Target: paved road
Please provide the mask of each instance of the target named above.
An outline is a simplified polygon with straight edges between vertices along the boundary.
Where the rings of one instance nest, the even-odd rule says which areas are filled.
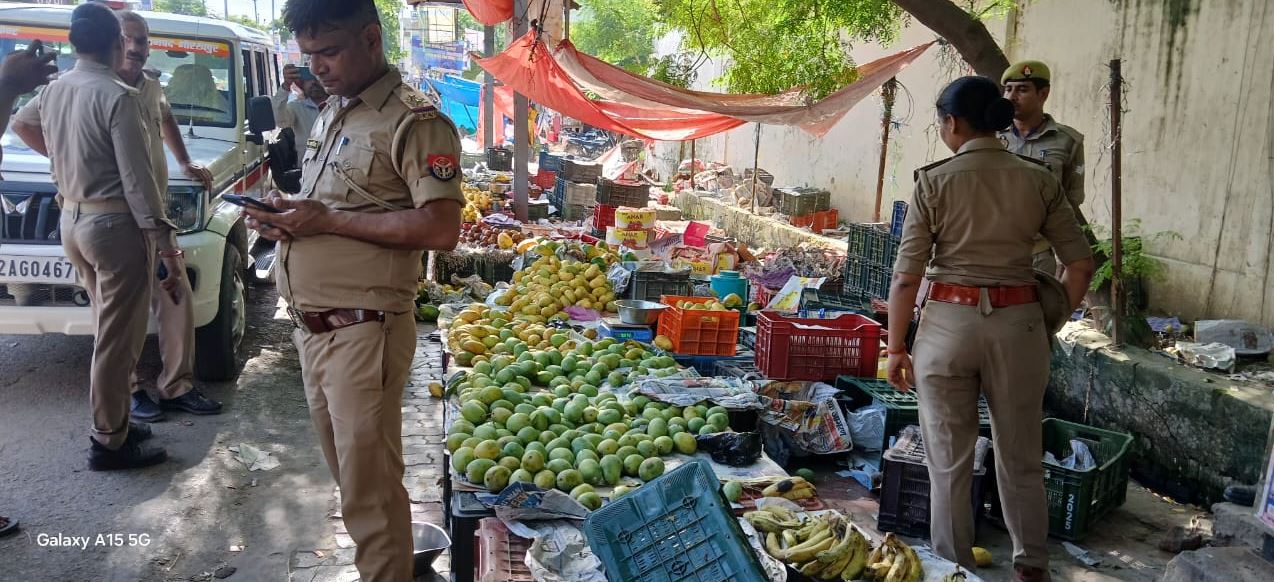
[[[277,297],[271,287],[255,287],[251,298],[249,328],[241,358],[244,368],[238,382],[202,385],[208,396],[225,402],[227,414],[199,418],[179,412],[154,425],[157,443],[167,446],[171,459],[165,464],[138,472],[96,473],[86,470],[89,417],[87,386],[91,348],[91,338],[56,336],[0,336],[0,514],[18,517],[24,526],[20,534],[0,539],[0,581],[131,581],[201,580],[220,567],[233,566],[239,571],[229,580],[286,580],[292,552],[337,546],[333,538],[334,487],[311,433],[289,322],[275,318]],[[244,442],[274,453],[283,465],[271,471],[248,472],[227,449]],[[153,338],[143,357],[141,376],[153,380],[160,366]],[[87,548],[50,546],[44,536],[88,537]]]

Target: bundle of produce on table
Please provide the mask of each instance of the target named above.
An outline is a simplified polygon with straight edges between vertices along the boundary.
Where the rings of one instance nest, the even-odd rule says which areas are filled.
[[[533,321],[569,320],[571,316],[562,310],[572,306],[611,312],[617,311],[614,303],[616,296],[612,286],[606,275],[607,257],[599,250],[581,252],[593,255],[585,262],[570,259],[560,259],[555,253],[555,249],[547,243],[535,248],[541,256],[529,266],[514,274],[512,287],[494,301],[497,305],[509,307],[511,314],[528,318]],[[589,249],[597,249],[592,245],[581,245]]]
[[[491,248],[498,248],[502,250],[512,250],[517,245],[527,239],[527,236],[518,230],[501,228],[482,222],[470,223],[466,222],[461,225],[460,243],[470,245]]]
[[[467,184],[461,187],[467,204],[462,209],[462,221],[465,223],[477,223],[481,221],[484,212],[490,212],[493,207],[492,204],[493,200],[490,193]]]
[[[765,537],[764,547],[769,554],[807,577],[820,580],[866,580],[870,582],[917,582],[923,578],[922,561],[913,549],[892,534],[887,534],[882,544],[873,549],[871,542],[852,522],[833,511],[814,513],[791,510],[776,504],[744,514],[744,518]]]
[[[483,299],[493,291],[493,287],[483,281],[480,277],[474,276],[463,278],[453,275],[451,283],[442,284],[435,281],[423,280],[418,283],[415,314],[417,321],[428,322],[436,322],[439,315],[439,305],[450,303],[462,303]]]

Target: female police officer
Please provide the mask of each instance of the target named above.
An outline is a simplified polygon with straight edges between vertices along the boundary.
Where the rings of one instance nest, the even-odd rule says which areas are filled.
[[[963,77],[946,86],[936,104],[942,141],[957,155],[915,171],[916,189],[904,226],[891,292],[889,309],[891,329],[906,329],[923,276],[931,282],[914,345],[915,360],[907,353],[904,334],[889,334],[888,381],[899,390],[919,389],[921,429],[925,437],[931,483],[931,536],[936,552],[971,568],[974,527],[969,498],[979,421],[977,400],[984,394],[990,407],[998,484],[1006,521],[1014,543],[1014,563],[1017,580],[1047,580],[1047,517],[1042,469],[1042,401],[1049,374],[1050,346],[1032,263],[1033,240],[1038,233],[1050,240],[1067,266],[1063,278],[1072,309],[1079,304],[1094,272],[1091,253],[1056,178],[1041,164],[1008,152],[995,135],[1012,121],[1013,107],[993,81],[982,77]]]
[[[129,424],[131,374],[140,355],[145,338],[155,256],[169,272],[159,287],[169,293],[186,269],[153,174],[138,91],[121,81],[116,72],[123,58],[123,40],[119,18],[102,4],[86,3],[72,11],[69,38],[78,55],[75,67],[50,84],[39,100],[41,123],[62,204],[61,242],[89,296],[95,320],[95,337],[90,384],[93,425],[89,465],[92,470],[130,469],[157,464],[167,458],[163,448],[144,446],[140,442],[151,434],[147,426]]]

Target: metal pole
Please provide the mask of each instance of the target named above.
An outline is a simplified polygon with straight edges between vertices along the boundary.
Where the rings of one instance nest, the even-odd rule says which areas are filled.
[[[755,215],[756,203],[756,197],[757,183],[759,176],[759,153],[761,133],[761,124],[757,122],[755,132],[755,139],[754,160],[753,173],[751,185],[751,212]]]
[[[253,0],[254,20],[255,22],[260,23],[258,3],[258,0]]]
[[[483,115],[484,128],[483,133],[483,143],[485,147],[494,147],[494,77],[488,72],[484,72],[483,97],[483,104],[484,108]],[[483,46],[484,56],[489,58],[495,55],[495,30],[493,26],[484,26]]]
[[[692,139],[690,143],[690,186],[692,193],[695,189],[695,172],[696,144],[697,140]]]
[[[895,78],[891,78],[882,85],[882,97],[884,105],[884,110],[882,116],[882,134],[875,203],[873,217],[873,222],[880,222],[888,145],[892,121],[892,111],[895,99],[897,82]]]
[[[568,41],[570,34],[570,20],[571,4],[572,0],[563,0],[563,39]]]
[[[1112,135],[1112,198],[1111,202],[1112,226],[1112,258],[1111,292],[1113,307],[1112,339],[1116,345],[1121,344],[1121,329],[1124,307],[1122,287],[1122,247],[1121,232],[1122,210],[1121,159],[1121,108],[1122,86],[1121,59],[1113,59],[1110,63],[1111,73],[1110,108]]]
[[[223,19],[228,19],[229,17],[228,0],[224,0],[223,3],[223,16],[222,14]]]
[[[529,134],[528,129],[529,103],[527,97],[519,93],[514,94],[514,136],[515,141],[513,170],[514,176],[513,186],[515,195],[515,215],[518,220],[525,221],[528,215],[528,197],[529,175],[528,167],[529,155]],[[521,38],[528,30],[527,10],[528,0],[514,0],[515,38]]]

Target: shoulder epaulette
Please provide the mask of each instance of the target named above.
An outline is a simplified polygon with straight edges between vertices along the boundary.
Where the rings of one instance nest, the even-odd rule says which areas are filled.
[[[921,172],[927,171],[942,165],[950,161],[959,155],[958,153],[957,156],[953,156],[933,162],[929,164],[916,169],[913,173],[913,179],[918,181]]]

